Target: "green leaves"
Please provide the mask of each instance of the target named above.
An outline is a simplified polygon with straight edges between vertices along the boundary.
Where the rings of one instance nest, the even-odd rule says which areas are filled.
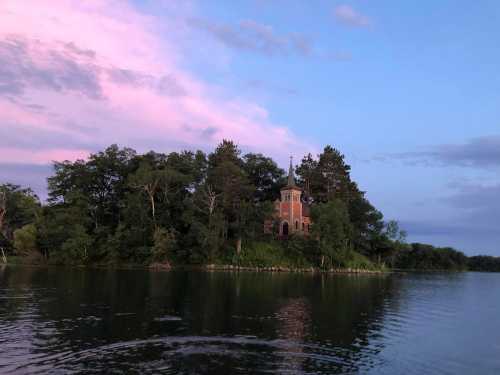
[[[35,224],[28,224],[14,231],[14,239],[13,244],[15,249],[18,254],[26,255],[32,252],[37,250],[37,230]]]
[[[176,246],[176,236],[174,230],[168,230],[164,228],[157,228],[154,233],[153,258],[154,261],[159,262],[166,262],[171,255],[174,250]]]
[[[311,210],[312,226],[312,238],[317,241],[319,251],[322,257],[321,266],[328,266],[341,265],[349,256],[349,254],[352,250],[352,240],[353,228],[349,218],[349,214],[346,206],[341,200],[335,199],[325,203],[318,204]],[[325,258],[327,262],[325,265]]]
[[[279,197],[281,188],[286,184],[285,172],[270,158],[258,153],[242,153],[238,146],[230,140],[223,140],[208,157],[201,151],[172,152],[168,154],[153,152],[138,154],[133,150],[112,145],[103,151],[91,155],[87,160],[63,161],[54,164],[54,174],[48,179],[49,191],[49,203],[42,208],[33,192],[10,185],[3,185],[4,195],[8,196],[4,223],[2,231],[12,244],[14,230],[18,230],[17,248],[24,249],[33,247],[32,238],[36,238],[35,245],[48,257],[63,262],[125,262],[144,263],[152,260],[200,263],[231,259],[237,254],[245,254],[245,248],[254,242],[271,240],[272,235],[264,234],[264,223],[276,220],[273,202]],[[299,187],[305,190],[305,197],[313,207],[313,234],[308,237],[292,239],[283,243],[283,254],[298,259],[307,259],[307,263],[331,266],[353,261],[353,249],[373,257],[393,241],[402,241],[402,233],[390,222],[385,230],[381,213],[374,208],[350,178],[350,166],[346,163],[344,155],[328,145],[316,159],[310,154],[304,157],[297,169]],[[23,227],[31,223],[35,227]]]
[[[350,174],[351,168],[345,161],[345,156],[338,150],[330,146],[326,146],[321,154],[315,160],[310,153],[303,158],[296,171],[299,176],[299,180],[305,191],[305,198],[311,200],[317,204],[326,203],[337,200],[343,203],[347,209],[350,222],[352,226],[350,235],[353,247],[358,251],[371,256],[374,242],[380,235],[384,226],[382,214],[372,206],[365,196],[364,192],[360,191],[356,183],[351,180]]]
[[[0,186],[0,246],[12,248],[14,237],[14,232],[27,224],[33,223],[40,213],[41,209],[41,205],[38,198],[31,189],[24,189],[17,185],[9,184],[4,184]]]

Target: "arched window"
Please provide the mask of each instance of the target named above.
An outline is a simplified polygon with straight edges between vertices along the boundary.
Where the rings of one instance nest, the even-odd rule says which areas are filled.
[[[295,230],[299,230],[298,229],[299,222],[297,220],[295,223]]]

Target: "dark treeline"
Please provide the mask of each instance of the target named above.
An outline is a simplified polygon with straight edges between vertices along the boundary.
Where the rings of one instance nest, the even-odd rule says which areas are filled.
[[[391,264],[394,268],[420,270],[451,270],[460,271],[468,269],[468,259],[465,254],[452,248],[437,248],[430,245],[415,243],[410,245],[405,246],[405,250],[399,252]]]
[[[500,272],[500,257],[496,257],[483,255],[475,256],[470,257],[468,262],[469,270],[473,271],[494,272]]]
[[[55,162],[53,175],[48,178],[48,201],[42,204],[32,190],[9,184],[0,185],[0,245],[8,254],[38,256],[52,263],[87,264],[96,263],[126,263],[145,264],[154,263],[197,264],[219,263],[262,266],[319,267],[346,267],[365,268],[383,265],[400,268],[441,269],[466,269],[468,262],[466,256],[452,249],[436,249],[425,245],[405,243],[405,234],[394,221],[384,222],[382,214],[371,205],[350,175],[350,167],[340,152],[328,145],[317,158],[307,154],[295,170],[306,200],[311,201],[312,234],[306,237],[297,236],[280,241],[275,234],[264,234],[263,225],[266,220],[276,221],[273,215],[273,203],[280,195],[280,190],[286,183],[286,174],[271,158],[255,153],[243,154],[233,142],[224,140],[212,153],[185,151],[166,154],[153,152],[138,155],[134,150],[113,145],[85,160]],[[478,259],[475,264],[487,264]]]

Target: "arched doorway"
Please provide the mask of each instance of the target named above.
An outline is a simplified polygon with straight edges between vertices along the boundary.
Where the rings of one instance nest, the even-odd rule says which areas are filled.
[[[288,236],[289,232],[289,227],[287,222],[283,222],[282,229],[282,235],[284,236]]]

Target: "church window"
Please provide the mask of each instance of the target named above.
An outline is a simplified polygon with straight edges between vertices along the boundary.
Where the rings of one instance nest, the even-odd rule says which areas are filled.
[[[298,226],[299,224],[297,220],[295,223],[295,229],[298,230]]]

